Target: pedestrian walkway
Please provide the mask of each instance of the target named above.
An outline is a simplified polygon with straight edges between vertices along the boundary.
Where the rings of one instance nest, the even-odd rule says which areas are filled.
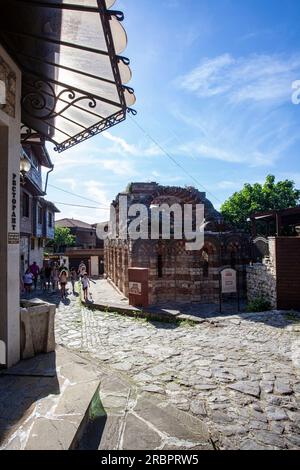
[[[185,413],[167,403],[162,397],[158,399],[153,394],[139,391],[133,384],[116,372],[100,366],[82,355],[75,354],[64,348],[58,347],[56,353],[41,355],[33,359],[22,362],[10,370],[0,374],[0,450],[94,450],[181,449],[185,448],[214,449],[206,426],[200,420]]]
[[[90,300],[84,305],[101,310],[120,313],[130,316],[135,316],[146,317],[154,320],[179,322],[182,321],[190,321],[194,323],[200,323],[211,320],[220,314],[220,305],[212,303],[208,304],[198,303],[168,303],[161,305],[150,306],[142,310],[130,305],[128,299],[109,282],[105,279],[91,280],[90,293]],[[227,302],[222,305],[222,311],[221,315],[233,315],[238,313],[237,308],[237,302]]]

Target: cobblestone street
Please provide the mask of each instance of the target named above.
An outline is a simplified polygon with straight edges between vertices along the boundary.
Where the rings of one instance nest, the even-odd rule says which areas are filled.
[[[197,326],[154,323],[109,313],[94,311],[81,307],[78,297],[70,296],[65,305],[60,303],[56,316],[56,340],[58,344],[92,357],[109,369],[117,370],[132,381],[140,392],[158,394],[169,403],[197,417],[206,423],[218,448],[225,449],[300,449],[300,315],[285,313],[247,314],[210,318]]]

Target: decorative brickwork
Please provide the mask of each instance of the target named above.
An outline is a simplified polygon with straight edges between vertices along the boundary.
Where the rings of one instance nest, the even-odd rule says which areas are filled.
[[[171,302],[217,302],[219,298],[219,272],[222,267],[232,266],[243,271],[243,266],[249,262],[249,238],[243,234],[234,232],[224,225],[221,215],[216,211],[210,201],[206,200],[206,195],[193,188],[164,187],[154,183],[136,183],[131,185],[126,193],[119,194],[113,204],[116,209],[118,221],[119,195],[127,196],[128,206],[135,203],[145,204],[149,209],[152,204],[204,204],[206,225],[205,244],[201,250],[195,251],[186,251],[185,240],[119,240],[106,240],[105,245],[105,260],[106,274],[123,293],[128,297],[128,267],[141,267],[149,269],[149,304],[159,304]],[[241,289],[245,283],[241,275]]]

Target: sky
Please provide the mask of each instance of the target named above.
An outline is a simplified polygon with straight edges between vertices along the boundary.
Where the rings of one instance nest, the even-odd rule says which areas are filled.
[[[113,8],[125,13],[124,26],[128,35],[128,46],[122,55],[130,57],[133,80],[128,84],[134,88],[137,100],[135,107],[138,114],[106,132],[59,154],[52,150],[52,145],[47,146],[56,168],[50,177],[47,198],[55,203],[61,212],[56,218],[71,217],[91,223],[106,221],[109,215],[109,205],[119,192],[124,190],[130,182],[153,182],[173,186],[194,186],[205,192],[217,209],[232,194],[242,188],[245,183],[263,182],[267,174],[274,174],[277,179],[292,178],[300,189],[299,141],[300,137],[300,105],[292,104],[293,82],[300,79],[300,0],[117,0]],[[64,193],[53,186],[82,195],[78,197]],[[83,208],[64,205],[59,203],[91,206]],[[173,159],[185,170],[178,168]]]

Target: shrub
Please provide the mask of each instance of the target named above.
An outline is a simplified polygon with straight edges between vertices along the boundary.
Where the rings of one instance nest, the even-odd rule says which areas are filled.
[[[269,301],[262,297],[258,297],[248,303],[246,310],[248,312],[252,312],[256,313],[261,312],[268,311],[272,309],[271,303]]]

